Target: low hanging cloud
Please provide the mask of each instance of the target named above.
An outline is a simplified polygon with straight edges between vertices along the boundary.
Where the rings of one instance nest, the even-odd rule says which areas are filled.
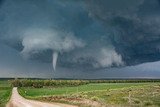
[[[25,34],[24,32],[24,37],[22,41],[23,49],[21,52],[23,55],[29,55],[33,53],[39,53],[39,51],[50,50],[55,51],[61,53],[70,51],[78,47],[84,47],[85,45],[85,44],[82,40],[78,39],[73,35],[75,34],[70,33],[51,30],[47,29],[48,30],[42,29],[29,29],[31,30],[26,30]]]
[[[67,56],[66,54],[63,59],[66,57],[66,59],[65,60],[61,60],[60,62],[61,64],[65,63],[64,64],[68,62],[70,64],[66,66],[73,68],[71,67],[77,67],[77,65],[82,66],[83,66],[84,69],[98,69],[112,67],[117,67],[124,66],[125,64],[122,59],[121,55],[116,52],[113,47],[102,47],[100,48],[96,48],[93,50],[90,48],[85,49],[81,49],[82,52],[77,51],[72,53],[71,54],[72,57],[68,57],[69,54],[70,56],[70,52]],[[80,67],[79,69],[81,69]]]
[[[96,68],[103,68],[115,66],[120,66],[124,65],[124,63],[122,59],[121,55],[120,55],[113,49],[102,48],[100,51],[100,54],[99,52],[98,56],[95,57],[96,63],[93,63],[93,66]]]

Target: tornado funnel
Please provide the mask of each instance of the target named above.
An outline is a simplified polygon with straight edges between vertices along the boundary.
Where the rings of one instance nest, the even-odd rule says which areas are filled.
[[[58,56],[58,52],[53,52],[53,60],[52,64],[53,62],[53,68],[55,72],[56,70],[56,68]]]

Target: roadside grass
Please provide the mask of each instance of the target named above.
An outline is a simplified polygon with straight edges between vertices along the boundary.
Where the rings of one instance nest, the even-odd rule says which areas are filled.
[[[0,87],[10,87],[11,85],[9,81],[1,80],[0,83]]]
[[[77,105],[81,107],[90,107],[92,106],[90,105],[86,105],[85,100],[91,101],[93,101],[89,103],[93,103],[98,102],[97,106],[94,107],[97,107],[99,103],[101,105],[98,107],[103,107],[108,106],[108,107],[112,106],[115,107],[119,106],[126,107],[144,107],[149,106],[156,107],[160,107],[160,83],[93,83],[95,84],[90,84],[74,87],[61,87],[57,88],[51,87],[37,88],[33,88],[29,87],[27,88],[21,87],[23,88],[19,88],[19,92],[23,97],[31,99],[49,102],[59,102]]]
[[[12,87],[11,89],[10,85],[8,81],[0,81],[0,107],[5,107],[6,103],[9,101],[11,94]]]

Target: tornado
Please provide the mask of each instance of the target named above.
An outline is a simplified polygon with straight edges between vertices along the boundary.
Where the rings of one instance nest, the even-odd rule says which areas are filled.
[[[56,70],[56,68],[58,56],[58,52],[53,52],[53,57],[52,55],[53,58],[52,62],[53,64],[53,68],[55,72]]]

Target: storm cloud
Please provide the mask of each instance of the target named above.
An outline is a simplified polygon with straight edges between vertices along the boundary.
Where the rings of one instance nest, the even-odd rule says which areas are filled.
[[[2,2],[0,0],[0,42],[11,47],[19,52],[21,56],[28,60],[36,60],[43,63],[46,62],[51,63],[52,59],[52,56],[55,56],[54,52],[57,52],[59,54],[58,63],[59,66],[69,68],[80,68],[84,70],[89,69],[102,69],[112,67],[126,66],[139,64],[147,62],[152,62],[160,60],[160,5],[159,0],[89,0],[67,0],[69,1],[61,0],[6,0]]]
[[[160,49],[159,51],[160,43],[160,31],[159,33],[160,25],[160,13],[159,15],[160,8],[159,1],[157,0],[123,0],[120,1],[116,0],[98,0],[100,1],[95,0],[91,0],[87,2],[87,4],[90,16],[97,20],[99,20],[103,25],[106,29],[106,30],[111,28],[112,32],[110,35],[111,42],[112,44],[115,48],[116,52],[120,54],[122,58],[126,65],[131,65],[138,64],[146,62],[158,61],[160,58]]]

